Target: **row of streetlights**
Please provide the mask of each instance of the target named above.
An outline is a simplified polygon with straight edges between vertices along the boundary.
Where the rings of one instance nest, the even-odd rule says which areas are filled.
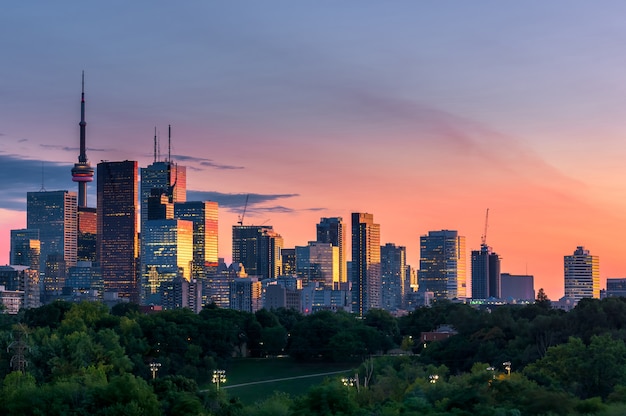
[[[219,390],[221,384],[226,383],[226,375],[225,370],[217,369],[213,371],[212,383],[216,385],[217,390]],[[150,370],[152,374],[152,379],[155,379],[157,373],[161,367],[161,363],[157,362],[153,362],[149,364]],[[350,379],[353,380],[355,379]]]

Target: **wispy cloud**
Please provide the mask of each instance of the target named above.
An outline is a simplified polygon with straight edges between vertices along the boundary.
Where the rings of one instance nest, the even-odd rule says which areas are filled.
[[[232,211],[239,211],[245,206],[247,201],[247,208],[250,212],[254,212],[258,210],[284,210],[282,212],[291,212],[291,208],[279,207],[262,207],[261,205],[268,202],[281,199],[297,197],[300,194],[255,194],[257,193],[246,194],[238,193],[238,194],[214,192],[215,191],[187,191],[187,200],[203,200],[216,201],[223,208],[227,208]]]
[[[29,191],[37,191],[43,188],[49,190],[73,189],[75,187],[71,180],[71,165],[31,159],[25,159],[17,155],[5,154],[0,154],[0,191],[4,195],[0,200],[0,208],[22,211],[26,209],[26,193]]]
[[[61,151],[75,152],[75,153],[80,151],[80,148],[78,147],[63,146],[57,145],[44,144],[40,144],[39,146],[46,149],[63,150]],[[97,148],[87,147],[86,151],[102,152],[113,151],[114,149]]]
[[[184,155],[173,155],[173,159],[188,162],[197,163],[202,166],[212,168],[224,170],[245,169],[241,166],[225,165],[216,163],[210,159]]]

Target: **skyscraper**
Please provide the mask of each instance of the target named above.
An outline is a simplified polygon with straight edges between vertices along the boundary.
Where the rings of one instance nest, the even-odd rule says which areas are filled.
[[[282,261],[281,252],[283,244],[283,240],[281,236],[273,230],[273,226],[253,226],[235,225],[232,229],[232,247],[233,263],[237,264],[240,263],[244,266],[246,273],[250,276],[258,276],[265,279],[270,278],[275,278],[281,274],[282,270]]]
[[[346,260],[344,239],[345,239],[343,228],[343,221],[341,217],[332,217],[328,218],[322,218],[316,228],[317,234],[317,242],[329,243],[339,248],[339,282],[342,283],[347,282]]]
[[[143,225],[148,219],[148,202],[153,189],[162,189],[168,198],[170,203],[186,202],[186,167],[179,166],[170,160],[164,161],[156,161],[157,156],[155,151],[155,159],[153,163],[145,168],[141,168],[141,184],[140,188],[141,196],[141,231],[143,234]]]
[[[40,258],[39,267],[41,272],[45,272],[45,266],[48,256],[57,254],[61,255],[68,268],[75,265],[77,260],[77,198],[76,193],[63,190],[58,191],[27,192],[27,229],[32,230],[39,230],[40,250]]]
[[[19,229],[17,230],[11,230],[10,251],[10,265],[17,265],[26,266],[39,272],[40,266],[40,249],[39,230],[37,229],[32,230],[26,229]]]
[[[572,255],[564,256],[564,297],[567,299],[572,299],[576,302],[583,298],[600,298],[599,257],[591,255],[589,251],[582,246],[578,246]]]
[[[339,283],[339,248],[331,244],[330,242],[326,243],[315,241],[310,241],[307,246],[296,246],[296,272],[298,276],[302,278],[305,284],[316,282],[330,289],[338,287]]]
[[[193,261],[192,276],[195,278],[205,278],[208,266],[214,270],[218,267],[218,203],[211,201],[189,201],[187,202],[178,202],[174,204],[174,214],[175,218],[183,220],[188,220],[193,222]]]
[[[465,236],[459,236],[456,230],[443,230],[439,231],[431,231],[426,235],[420,237],[420,269],[418,273],[419,292],[433,292],[435,299],[445,299],[464,298],[466,294],[466,271]]]
[[[514,275],[507,273],[501,273],[501,299],[509,299],[533,301],[535,299],[534,280],[534,275]],[[607,287],[608,289],[608,282]]]
[[[368,213],[352,213],[352,311],[360,316],[366,315],[369,310],[375,308],[380,308],[381,302],[380,225],[373,222],[373,215]]]
[[[139,302],[139,292],[136,269],[136,262],[138,251],[137,214],[138,186],[137,178],[138,170],[137,161],[124,161],[120,162],[102,162],[97,165],[97,249],[105,292],[117,291],[119,296],[128,298],[134,302]]]
[[[179,219],[161,219],[159,220],[148,220],[144,227],[144,233],[142,237],[141,268],[143,287],[142,302],[160,304],[159,288],[162,284],[173,282],[177,277],[181,277],[188,282],[191,280],[193,259],[193,222]]]
[[[501,294],[500,257],[495,253],[486,244],[482,244],[480,250],[473,250],[471,253],[471,271],[472,293],[472,298],[477,299],[500,298]]]
[[[403,304],[405,289],[407,268],[406,263],[406,248],[403,246],[397,246],[391,243],[385,245],[380,247],[381,267],[381,292],[382,308],[389,311],[395,311],[403,308]]]

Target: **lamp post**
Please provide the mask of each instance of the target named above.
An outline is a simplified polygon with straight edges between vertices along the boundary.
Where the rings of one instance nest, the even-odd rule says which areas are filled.
[[[218,391],[220,388],[220,384],[226,383],[226,379],[225,370],[219,369],[213,371],[212,383],[216,384],[216,387]]]
[[[435,384],[438,380],[439,376],[436,374],[434,374],[429,376],[430,383]]]
[[[158,373],[160,366],[161,368],[161,363],[155,362],[153,362],[149,364],[152,375],[152,376],[153,381],[156,377],[157,371]]]
[[[507,375],[510,376],[511,370],[511,362],[509,361],[505,361],[507,362],[503,362],[503,365],[506,371],[507,371]]]
[[[348,387],[352,387],[354,386],[356,382],[356,378],[349,377],[347,378],[342,378],[341,380],[344,386]]]

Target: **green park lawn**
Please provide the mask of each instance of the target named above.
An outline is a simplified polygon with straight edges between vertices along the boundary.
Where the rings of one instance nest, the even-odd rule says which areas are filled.
[[[356,363],[299,363],[289,357],[281,358],[249,359],[251,358],[232,360],[226,371],[227,382],[223,386],[230,397],[238,397],[244,404],[250,404],[262,400],[277,391],[287,393],[292,396],[303,394],[312,386],[320,383],[326,378],[341,378],[343,374],[322,375],[311,377],[301,377],[315,374],[342,371],[348,374],[355,369]],[[241,384],[278,379],[290,378],[291,377],[299,377],[295,379],[237,386]]]

